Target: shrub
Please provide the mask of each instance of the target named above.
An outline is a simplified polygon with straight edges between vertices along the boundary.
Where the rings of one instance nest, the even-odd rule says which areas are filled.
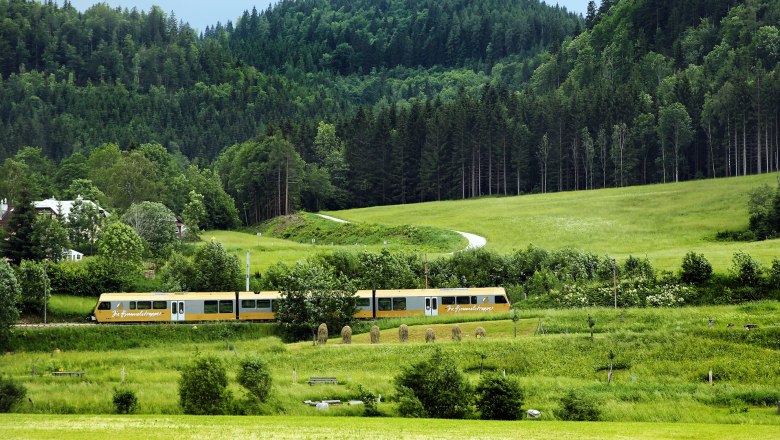
[[[425,339],[426,343],[431,343],[435,342],[435,333],[433,329],[432,328],[428,328],[427,330],[426,328]]]
[[[403,343],[408,341],[409,336],[409,332],[408,327],[406,324],[402,324],[399,328],[399,341]]]
[[[777,287],[780,286],[780,259],[776,258],[773,258],[772,265],[769,274],[770,281],[770,285]]]
[[[239,384],[247,390],[249,394],[261,402],[266,402],[270,393],[272,386],[272,380],[270,372],[265,362],[258,358],[245,359],[240,362],[239,371],[236,378]]]
[[[185,414],[206,415],[214,415],[227,414],[232,402],[232,396],[227,387],[228,383],[226,369],[220,360],[212,356],[196,358],[193,363],[183,368],[179,382],[179,388],[180,404]]]
[[[429,416],[419,398],[415,396],[414,392],[407,387],[398,386],[398,412],[402,417],[415,418],[425,418]]]
[[[10,376],[7,378],[3,376],[0,376],[0,413],[5,413],[10,412],[12,408],[23,400],[27,392],[26,388],[22,385],[13,380]]]
[[[480,418],[484,420],[516,420],[522,417],[522,406],[524,395],[521,389],[516,381],[496,373],[486,373],[482,378],[475,391],[477,408],[480,410]]]
[[[582,391],[570,390],[560,401],[560,407],[556,414],[561,420],[574,421],[597,421],[600,417],[600,411],[594,398],[590,395]]]
[[[646,302],[648,306],[655,307],[670,307],[679,306],[685,303],[688,299],[693,297],[694,293],[692,287],[675,284],[663,284],[658,286],[655,292],[646,297]]]
[[[325,323],[321,323],[318,328],[317,331],[317,338],[318,344],[319,344],[323,345],[327,343],[328,339],[328,328],[326,324]]]
[[[15,324],[19,314],[16,305],[20,298],[21,294],[21,289],[13,270],[4,258],[0,258],[0,350],[4,350],[8,347],[11,334],[11,326]]]
[[[684,256],[681,267],[680,278],[682,282],[699,285],[705,284],[711,278],[713,270],[711,265],[704,255],[690,251]]]
[[[134,391],[126,388],[115,388],[113,396],[113,403],[115,410],[118,414],[133,414],[136,410],[138,406],[138,400]]]
[[[378,399],[377,395],[372,392],[365,389],[362,385],[358,385],[359,395],[359,400],[362,400],[364,403],[364,410],[363,415],[367,417],[374,417],[382,415],[378,408]]]
[[[377,325],[373,325],[370,330],[370,339],[372,344],[376,344],[379,343],[380,337],[380,329]]]
[[[736,278],[740,286],[749,287],[757,287],[761,279],[762,268],[760,263],[747,254],[740,251],[737,251],[733,257],[731,271]]]
[[[472,412],[472,389],[466,377],[457,367],[454,359],[445,356],[438,347],[429,359],[405,368],[395,379],[396,385],[399,395],[406,396],[412,395],[420,402],[426,417],[459,419],[468,417]],[[414,413],[413,409],[417,406],[413,399],[409,396],[403,404],[409,406],[403,410]]]
[[[351,344],[352,336],[352,330],[350,326],[344,326],[341,331],[342,343],[345,344]]]
[[[457,341],[457,342],[461,341],[461,330],[459,326],[455,325],[451,330],[451,337],[453,341]]]
[[[486,332],[484,328],[480,326],[475,329],[475,337],[479,339],[485,338],[486,336]]]

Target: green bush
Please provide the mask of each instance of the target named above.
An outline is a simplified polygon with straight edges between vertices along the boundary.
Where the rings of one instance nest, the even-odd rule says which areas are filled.
[[[486,373],[482,378],[476,389],[476,403],[480,413],[480,418],[484,420],[516,420],[521,418],[522,412],[521,408],[523,403],[524,395],[522,390],[516,381],[496,373]]]
[[[680,276],[680,280],[683,282],[698,285],[702,285],[708,282],[712,275],[713,271],[712,266],[703,254],[698,254],[691,251],[684,256],[681,267]]]
[[[438,347],[430,358],[403,370],[395,380],[397,389],[400,395],[407,393],[407,388],[418,399],[428,417],[440,418],[461,419],[470,416],[472,412],[472,388],[464,374],[457,367],[454,360],[444,355]],[[413,399],[410,399],[409,406],[415,406]]]
[[[23,400],[27,392],[26,388],[9,377],[0,376],[0,413],[5,413],[10,412],[12,408]]]
[[[760,283],[762,275],[763,269],[760,263],[748,254],[739,251],[734,254],[732,262],[731,272],[740,286],[743,287],[757,287]]]
[[[408,387],[398,386],[397,388],[398,410],[400,416],[410,418],[425,418],[429,416],[422,403],[412,390]]]
[[[597,421],[600,417],[600,411],[594,398],[590,395],[582,391],[572,390],[567,393],[560,401],[560,407],[556,414],[559,419],[570,421]]]
[[[182,369],[179,385],[180,404],[185,414],[206,415],[216,415],[227,414],[232,404],[232,396],[227,387],[228,383],[226,369],[222,362],[215,357],[209,356],[195,359],[195,361]]]
[[[363,415],[367,417],[376,417],[382,415],[378,408],[378,399],[377,395],[370,391],[366,389],[361,385],[358,385],[359,395],[359,400],[362,400],[364,403],[364,408]]]
[[[138,400],[134,391],[126,388],[118,388],[114,390],[113,399],[113,403],[115,410],[118,414],[133,414],[138,406]]]
[[[240,368],[237,377],[238,383],[247,390],[249,394],[261,402],[266,402],[270,394],[272,386],[272,379],[268,368],[265,362],[258,358],[243,359],[240,363]]]

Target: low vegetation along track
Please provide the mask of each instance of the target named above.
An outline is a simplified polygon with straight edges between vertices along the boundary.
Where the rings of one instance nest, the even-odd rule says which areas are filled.
[[[475,234],[453,230],[453,232],[457,233],[461,235],[468,240],[468,246],[462,250],[477,249],[484,247],[487,243],[487,239],[484,237]],[[326,215],[322,214],[315,214],[328,220],[340,223],[349,223],[349,221]]]

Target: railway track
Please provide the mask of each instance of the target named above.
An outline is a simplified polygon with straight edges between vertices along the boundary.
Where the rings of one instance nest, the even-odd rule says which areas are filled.
[[[96,324],[92,322],[77,323],[75,322],[58,322],[56,323],[31,323],[15,324],[13,328],[40,328],[63,327],[73,327],[92,326],[96,326]]]

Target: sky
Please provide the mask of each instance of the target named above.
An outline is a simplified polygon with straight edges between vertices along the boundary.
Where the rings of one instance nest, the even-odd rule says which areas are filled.
[[[119,6],[130,9],[134,7],[140,10],[148,11],[154,5],[158,5],[168,15],[172,10],[178,19],[189,23],[191,27],[200,32],[204,30],[206,26],[215,25],[218,21],[224,24],[228,21],[236,22],[237,18],[241,16],[244,10],[251,11],[252,7],[256,7],[258,11],[262,11],[278,0],[230,0],[208,1],[178,0],[104,0],[103,2],[113,7]],[[573,12],[585,15],[588,0],[544,0],[549,4],[558,4]],[[94,4],[101,2],[97,0],[71,0],[71,4],[79,11],[84,11]],[[57,3],[62,4],[62,0]]]

